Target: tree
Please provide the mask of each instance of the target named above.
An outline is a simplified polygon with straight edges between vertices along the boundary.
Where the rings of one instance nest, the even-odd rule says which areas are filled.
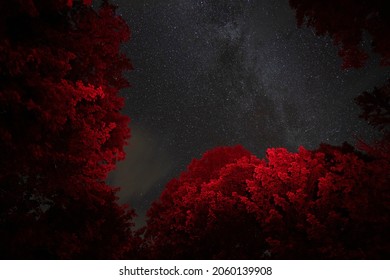
[[[91,1],[40,0],[18,1],[1,1],[0,38],[0,170],[0,252],[1,258],[121,258],[130,248],[132,219],[134,212],[118,204],[116,190],[107,185],[104,181],[116,162],[124,158],[123,148],[129,137],[128,118],[120,113],[124,101],[117,93],[128,84],[122,73],[132,68],[130,62],[119,50],[120,44],[129,39],[130,32],[124,21],[115,14],[115,8],[104,0],[98,12],[91,8]]]
[[[388,188],[390,184],[388,175],[389,161],[382,159],[373,159],[356,152],[351,146],[345,145],[340,148],[322,145],[317,151],[308,151],[301,147],[297,153],[292,153],[283,148],[267,149],[267,160],[260,160],[239,146],[233,147],[222,147],[206,152],[201,160],[194,160],[180,177],[169,182],[160,199],[154,203],[148,213],[148,219],[145,231],[145,241],[151,258],[194,259],[256,259],[261,258],[290,259],[389,258],[390,245],[387,239],[389,212]]]
[[[357,104],[361,107],[363,111],[360,117],[364,119],[369,123],[375,127],[382,131],[388,130],[388,126],[390,123],[390,79],[385,85],[379,88],[376,88],[371,92],[366,91],[358,97],[356,99]]]
[[[361,113],[360,117],[366,120],[371,125],[379,130],[381,134],[381,138],[373,143],[368,145],[364,140],[360,140],[358,147],[373,156],[390,159],[390,132],[389,128],[390,122],[390,80],[383,86],[375,89],[371,92],[365,91],[355,99],[356,103],[360,106],[363,112]]]
[[[291,153],[283,149],[268,149],[267,154],[268,163],[257,168],[251,185],[254,205],[257,209],[271,255],[275,258],[328,259],[368,259],[387,258],[389,254],[389,243],[386,239],[387,226],[389,215],[388,187],[390,182],[388,177],[389,161],[384,159],[372,159],[358,153],[350,146],[334,147],[327,145],[322,145],[317,151],[310,151],[300,148],[298,153]]]
[[[243,203],[239,202],[239,194],[245,193],[245,180],[250,177],[258,160],[240,146],[234,147],[220,147],[205,153],[201,160],[193,160],[189,167],[187,172],[182,173],[179,178],[169,182],[160,199],[152,205],[147,215],[149,218],[145,234],[145,239],[148,257],[160,259],[193,259],[228,258],[233,256],[237,258],[245,258],[247,250],[252,246],[257,246],[258,240],[252,238],[260,233],[254,215],[248,215]],[[235,197],[231,192],[235,192]]]
[[[384,0],[374,0],[370,1],[364,0],[357,1],[347,0],[318,0],[314,1],[308,0],[289,0],[291,7],[296,10],[296,16],[299,26],[305,25],[315,28],[318,35],[323,35],[327,34],[332,37],[335,44],[340,47],[339,54],[343,59],[343,68],[358,67],[362,67],[368,57],[367,52],[363,49],[361,43],[365,31],[370,35],[372,50],[381,56],[381,64],[385,66],[390,66],[390,40],[389,36],[385,36],[390,28],[390,11],[388,8],[388,1]]]

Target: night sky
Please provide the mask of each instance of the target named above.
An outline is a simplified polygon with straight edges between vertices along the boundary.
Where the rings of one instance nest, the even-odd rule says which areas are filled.
[[[127,75],[132,87],[122,91],[127,103],[123,112],[131,118],[132,137],[126,150],[127,157],[110,176],[109,183],[121,187],[121,202],[129,203],[137,210],[139,226],[144,220],[145,212],[153,201],[157,199],[167,182],[184,171],[193,158],[198,158],[206,151],[216,146],[241,144],[259,157],[263,157],[266,149],[270,147],[285,147],[294,152],[300,145],[313,150],[322,142],[337,145],[347,141],[354,144],[357,136],[369,140],[375,132],[363,121],[358,118],[360,110],[352,99],[362,92],[384,84],[390,72],[379,67],[378,59],[373,55],[369,66],[359,70],[342,70],[336,48],[329,37],[317,37],[312,29],[296,27],[295,15],[288,5],[288,1],[260,0],[233,1],[225,0],[164,0],[117,0],[112,2],[119,6],[117,12],[126,20],[132,31],[132,39],[122,47],[133,63],[134,70]]]

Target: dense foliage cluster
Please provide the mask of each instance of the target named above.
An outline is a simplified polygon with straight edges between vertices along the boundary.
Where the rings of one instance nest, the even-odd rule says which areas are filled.
[[[123,20],[115,14],[114,7],[104,2],[98,12],[91,8],[91,1],[39,0],[19,1],[0,1],[0,154],[0,256],[10,258],[120,258],[129,247],[128,241],[131,234],[131,220],[134,214],[117,203],[116,190],[106,185],[105,180],[109,171],[115,167],[116,161],[124,158],[123,148],[129,136],[128,118],[119,112],[125,103],[117,92],[128,84],[123,76],[123,71],[131,69],[131,64],[119,50],[119,45],[130,37],[129,29]]]
[[[218,148],[207,152],[200,160],[194,160],[178,179],[173,179],[167,186],[160,199],[153,204],[148,214],[149,218],[145,236],[151,258],[194,259],[214,259],[258,258],[295,259],[374,258],[389,257],[390,248],[387,237],[389,218],[389,191],[390,179],[388,175],[390,165],[388,160],[370,158],[355,152],[352,147],[346,145],[341,148],[323,145],[320,149],[311,152],[301,147],[297,153],[292,153],[282,148],[268,149],[266,160],[260,160],[239,146]]]

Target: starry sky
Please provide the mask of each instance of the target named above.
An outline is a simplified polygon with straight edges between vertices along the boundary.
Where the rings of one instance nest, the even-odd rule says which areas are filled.
[[[132,31],[132,39],[122,47],[132,62],[135,69],[126,75],[133,86],[120,93],[126,98],[126,105],[123,112],[131,118],[132,137],[126,150],[127,157],[110,176],[109,183],[121,187],[120,197],[122,202],[129,203],[138,213],[138,225],[142,225],[146,211],[154,200],[158,198],[167,182],[181,173],[193,158],[198,158],[207,150],[217,146],[241,144],[259,157],[263,157],[266,149],[270,147],[285,147],[294,152],[300,145],[313,150],[322,142],[338,145],[345,141],[356,143],[356,137],[371,139],[375,132],[363,121],[358,118],[360,111],[352,99],[364,91],[383,84],[389,74],[389,70],[380,68],[377,57],[372,55],[368,66],[363,69],[341,70],[341,60],[330,38],[316,36],[312,29],[297,28],[293,10],[288,6],[288,0],[164,0],[114,0],[114,4],[118,5],[117,13],[125,19]]]

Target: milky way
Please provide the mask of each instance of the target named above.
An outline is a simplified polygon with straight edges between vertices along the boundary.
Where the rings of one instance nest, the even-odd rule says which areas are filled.
[[[132,30],[132,39],[122,47],[133,63],[135,69],[127,76],[133,86],[122,93],[126,100],[125,114],[131,117],[132,136],[127,152],[127,158],[111,176],[110,183],[122,187],[122,201],[130,202],[142,217],[152,201],[158,197],[166,183],[185,169],[192,159],[198,157],[207,150],[216,146],[241,144],[261,158],[268,147],[285,147],[294,152],[301,145],[312,150],[322,142],[338,145],[346,141],[354,143],[357,137],[368,139],[373,136],[374,131],[358,118],[359,110],[352,99],[362,92],[383,84],[389,73],[379,67],[375,55],[368,67],[360,70],[341,70],[341,61],[329,37],[317,37],[310,28],[297,29],[294,14],[286,1],[265,0],[261,1],[198,1],[194,0],[140,1],[117,0],[118,12],[127,22]]]

